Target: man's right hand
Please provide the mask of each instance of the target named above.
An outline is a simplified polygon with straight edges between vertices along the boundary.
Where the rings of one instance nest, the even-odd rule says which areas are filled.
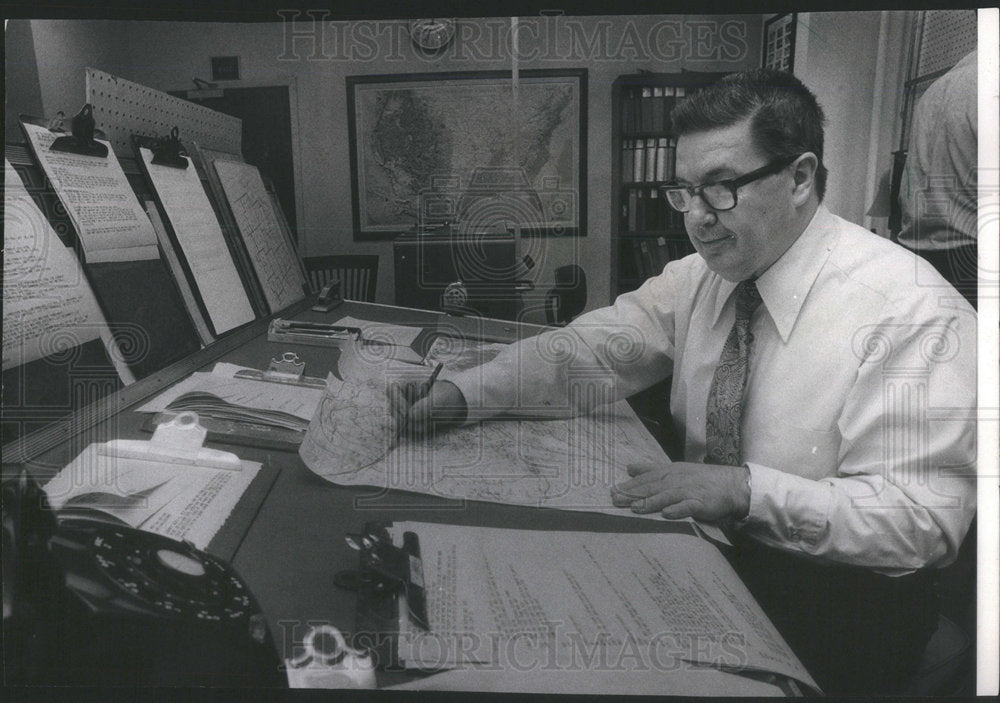
[[[411,436],[421,436],[428,433],[432,426],[439,428],[460,425],[465,421],[467,414],[467,403],[462,393],[456,385],[447,380],[437,380],[427,394],[425,382],[415,381],[395,383],[387,388],[390,412],[396,437]]]

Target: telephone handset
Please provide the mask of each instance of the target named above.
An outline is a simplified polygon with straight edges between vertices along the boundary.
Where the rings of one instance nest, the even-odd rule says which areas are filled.
[[[281,686],[288,685],[263,615],[246,585],[227,563],[189,545],[163,536],[103,521],[73,517],[57,520],[42,489],[25,472],[3,484],[3,604],[4,666],[8,683],[59,685]]]

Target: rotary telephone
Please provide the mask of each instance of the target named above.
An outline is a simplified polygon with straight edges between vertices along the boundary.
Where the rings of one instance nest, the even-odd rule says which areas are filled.
[[[24,471],[2,485],[3,573],[3,660],[6,682],[15,685],[64,685],[280,687],[288,683],[261,610],[244,582],[228,564],[183,542],[102,520],[74,517],[56,518],[43,491]]]

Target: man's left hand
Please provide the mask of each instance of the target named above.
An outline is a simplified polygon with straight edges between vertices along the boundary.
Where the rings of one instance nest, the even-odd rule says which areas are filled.
[[[611,491],[614,506],[630,508],[639,514],[661,511],[664,518],[677,519],[690,517],[707,522],[719,522],[741,519],[748,515],[750,498],[749,471],[746,467],[726,466],[684,462],[673,462],[665,465],[655,464],[632,464],[627,467],[630,479],[614,486]]]

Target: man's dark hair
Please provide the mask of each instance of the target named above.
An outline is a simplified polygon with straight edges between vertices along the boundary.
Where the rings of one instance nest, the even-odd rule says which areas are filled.
[[[679,135],[732,126],[751,117],[751,129],[757,147],[772,159],[797,156],[805,152],[813,152],[818,160],[815,182],[817,195],[821,201],[825,193],[827,170],[823,163],[824,115],[813,93],[792,74],[771,69],[755,69],[729,75],[679,103],[672,112],[671,117],[674,132]]]

